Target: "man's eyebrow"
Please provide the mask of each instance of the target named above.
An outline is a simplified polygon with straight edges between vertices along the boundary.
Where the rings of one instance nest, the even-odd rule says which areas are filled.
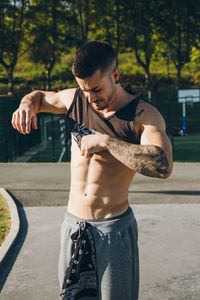
[[[95,88],[91,89],[91,91],[96,91],[94,90],[100,89],[100,86],[96,86],[98,87],[93,87]]]
[[[83,91],[90,91],[94,92],[96,90],[100,88],[100,86],[97,86],[89,90],[84,89]]]

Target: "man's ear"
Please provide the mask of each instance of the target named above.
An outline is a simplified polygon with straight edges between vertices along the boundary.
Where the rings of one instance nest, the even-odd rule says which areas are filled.
[[[119,69],[115,69],[113,72],[113,75],[112,73],[114,83],[118,84],[119,82],[119,77],[120,73]]]

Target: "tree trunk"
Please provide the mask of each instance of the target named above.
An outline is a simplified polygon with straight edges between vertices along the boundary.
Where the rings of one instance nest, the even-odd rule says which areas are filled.
[[[151,75],[149,71],[149,67],[146,71],[147,81],[147,87],[148,91],[151,91]]]
[[[90,11],[89,8],[89,1],[87,0],[85,0],[85,5],[84,9],[85,13],[84,12],[85,16],[85,42],[89,41],[88,40],[89,23],[88,18],[89,14],[87,13]]]
[[[55,54],[52,58],[50,65],[49,65],[45,67],[46,73],[47,89],[49,92],[51,89],[51,73],[55,64],[56,60]]]
[[[14,69],[13,67],[9,67],[7,70],[8,76],[8,86],[9,90],[8,94],[13,95],[14,91],[14,84],[13,73]]]
[[[49,92],[51,89],[51,72],[52,68],[50,69],[51,68],[47,68],[46,71],[46,75],[47,89]]]
[[[116,47],[116,52],[117,64],[117,68],[118,66],[118,56],[120,44],[120,23],[119,19],[120,17],[119,4],[119,0],[116,0],[116,44],[117,42]]]
[[[177,87],[178,91],[180,89],[181,79],[181,68],[182,70],[181,62],[182,64],[181,59],[182,61],[181,54],[182,46],[181,29],[181,22],[180,7],[178,7],[178,32],[177,43],[178,41],[177,46],[178,46],[177,49],[178,60],[177,67]]]
[[[146,63],[142,61],[142,60],[139,54],[138,55],[138,51],[136,47],[135,49],[134,48],[135,52],[135,53],[138,64],[142,66],[145,71],[146,75],[146,83],[148,95],[148,98],[151,102],[151,76],[149,68],[150,68],[150,59],[146,59]]]
[[[147,86],[148,99],[151,103],[151,75],[149,70],[149,66],[146,66],[145,70],[146,72]]]
[[[85,43],[85,38],[84,23],[83,19],[82,4],[80,0],[79,7],[79,16],[80,20],[81,32],[81,36],[82,44]]]
[[[179,64],[177,67],[177,88],[178,90],[181,89],[181,76],[182,66]]]

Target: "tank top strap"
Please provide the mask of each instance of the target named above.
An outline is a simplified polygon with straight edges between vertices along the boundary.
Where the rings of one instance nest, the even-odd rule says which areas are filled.
[[[66,118],[70,116],[68,115],[70,115],[77,100],[80,93],[80,88],[78,87],[75,92],[72,102],[69,108],[65,114],[65,116]]]

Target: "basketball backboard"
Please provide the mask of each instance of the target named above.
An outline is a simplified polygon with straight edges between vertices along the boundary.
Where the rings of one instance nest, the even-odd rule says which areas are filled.
[[[178,93],[178,101],[179,103],[192,102],[200,102],[200,89],[190,89],[186,90],[179,90]]]

